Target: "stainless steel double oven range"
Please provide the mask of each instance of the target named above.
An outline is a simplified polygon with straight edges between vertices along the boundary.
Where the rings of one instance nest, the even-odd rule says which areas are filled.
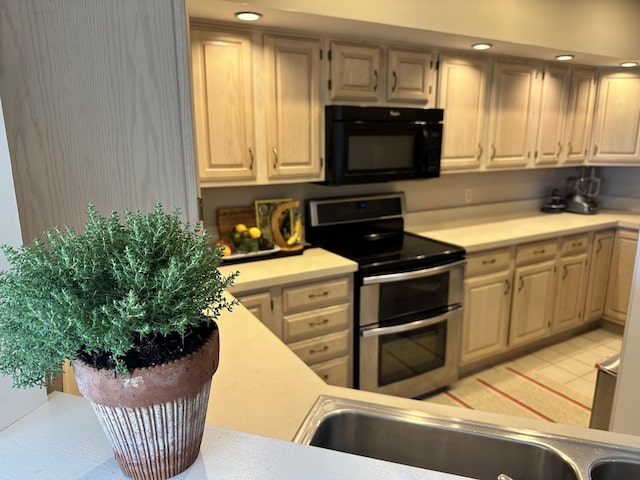
[[[461,339],[465,253],[462,247],[411,234],[404,231],[404,195],[400,193],[306,200],[306,238],[313,246],[320,246],[357,262],[359,266],[355,276],[354,387],[364,390],[414,398],[423,396],[455,381],[458,377],[458,361]]]

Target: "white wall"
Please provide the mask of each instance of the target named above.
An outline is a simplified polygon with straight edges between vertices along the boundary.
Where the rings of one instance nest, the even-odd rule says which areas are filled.
[[[2,222],[0,226],[0,244],[7,244],[16,247],[22,245],[21,233],[8,148],[2,111],[2,105],[0,101],[0,218]],[[0,431],[46,401],[46,391],[40,388],[36,389],[20,390],[12,388],[10,377],[0,376]],[[8,263],[4,255],[0,252],[0,270],[8,269]]]

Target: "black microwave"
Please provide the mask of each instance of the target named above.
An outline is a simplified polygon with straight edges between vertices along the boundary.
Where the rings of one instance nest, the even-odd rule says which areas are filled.
[[[443,126],[443,109],[433,109],[348,106],[340,105],[325,106],[325,123],[326,161],[324,185],[340,185],[438,177],[440,173],[440,161]]]

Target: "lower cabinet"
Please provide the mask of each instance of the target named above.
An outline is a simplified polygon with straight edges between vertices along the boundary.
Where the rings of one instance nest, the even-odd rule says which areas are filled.
[[[467,364],[490,357],[506,350],[508,333],[511,299],[511,285],[513,272],[512,261],[512,248],[506,248],[468,256],[465,282],[464,287],[464,306],[463,327],[461,351],[461,365]]]
[[[509,346],[516,346],[534,341],[545,337],[549,331],[553,314],[555,295],[555,285],[557,240],[519,246],[517,249],[509,340]]]
[[[245,293],[236,295],[240,302],[276,334],[295,353],[329,384],[348,387],[352,386],[353,283],[351,276],[340,276],[300,284],[275,286],[266,291]]]
[[[615,231],[612,229],[595,233],[591,249],[588,279],[588,285],[585,304],[585,321],[594,321],[602,318],[604,313],[610,267],[614,241]]]
[[[607,294],[604,312],[604,318],[622,324],[626,322],[627,311],[635,262],[638,238],[638,231],[620,229],[616,232],[615,241],[610,269]]]

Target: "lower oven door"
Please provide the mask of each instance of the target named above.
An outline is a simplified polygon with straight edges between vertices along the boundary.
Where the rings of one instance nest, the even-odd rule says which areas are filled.
[[[360,349],[359,367],[360,389],[375,392],[411,398],[418,397],[448,385],[458,379],[458,361],[460,350],[462,314],[462,307],[457,307],[444,314],[391,326],[376,326],[361,328],[359,333]]]

